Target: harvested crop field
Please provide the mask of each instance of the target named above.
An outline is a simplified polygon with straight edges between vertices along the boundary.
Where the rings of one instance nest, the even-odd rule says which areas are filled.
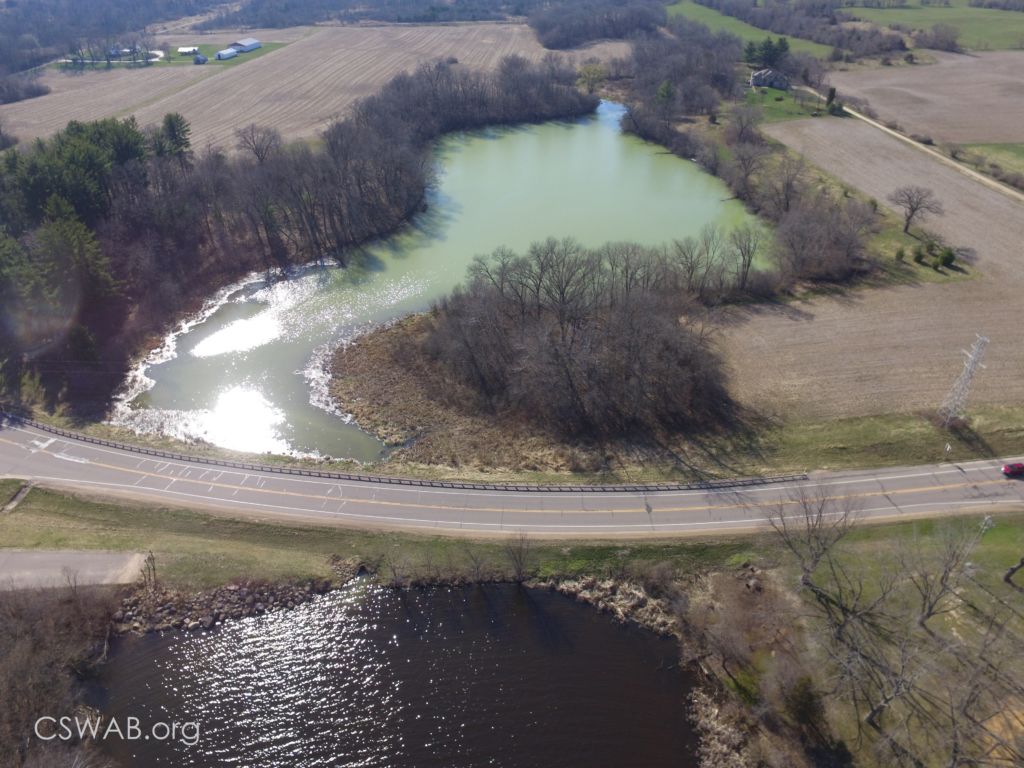
[[[43,96],[11,104],[0,106],[0,117],[7,131],[24,141],[52,134],[72,120],[93,120],[104,117],[125,115],[151,101],[164,99],[188,86],[214,74],[213,70],[200,67],[174,66],[153,66],[137,69],[119,68],[70,73],[48,68],[41,77],[41,82],[51,88],[51,92]]]
[[[840,93],[866,99],[883,120],[895,120],[906,132],[930,135],[934,140],[962,143],[1001,143],[1024,142],[1024,80],[1020,77],[1024,62],[1024,51],[1005,51],[970,55],[930,52],[938,61],[932,65],[891,67],[868,70],[831,73],[830,80]]]
[[[491,68],[505,55],[516,54],[540,60],[546,53],[525,24],[485,24],[303,28],[262,31],[264,42],[294,40],[290,45],[232,68],[171,66],[117,73],[121,79],[107,81],[108,73],[90,73],[69,98],[59,93],[0,108],[0,119],[22,140],[50,134],[70,119],[96,119],[113,115],[134,114],[143,125],[159,122],[167,112],[180,112],[191,122],[193,147],[232,146],[235,129],[252,122],[278,129],[289,140],[312,138],[357,99],[372,93],[399,72],[412,69],[423,61],[453,57],[468,68]],[[590,56],[609,58],[626,54],[627,43],[605,43],[566,54],[577,61]],[[169,86],[161,91],[150,73],[160,71]],[[238,31],[216,32],[216,39],[234,40]],[[201,38],[175,35],[166,39],[181,43]],[[144,75],[148,78],[131,82],[130,76]],[[75,108],[65,108],[66,99]]]
[[[722,342],[732,371],[734,392],[741,401],[769,413],[810,419],[935,409],[961,369],[961,350],[972,344],[976,331],[990,337],[985,369],[977,376],[970,400],[976,405],[1018,403],[1024,399],[1024,351],[1016,321],[1024,307],[1024,275],[1021,245],[1024,241],[1024,208],[1019,202],[970,178],[955,169],[861,121],[813,119],[770,124],[765,131],[841,181],[883,202],[891,190],[909,183],[933,188],[947,209],[944,216],[931,219],[926,225],[955,245],[976,249],[977,278],[944,284],[928,283],[848,292],[840,296],[819,296],[805,301],[735,310],[727,325]]]

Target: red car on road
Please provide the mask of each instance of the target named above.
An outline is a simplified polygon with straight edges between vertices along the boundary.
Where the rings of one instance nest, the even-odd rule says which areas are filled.
[[[1013,463],[1002,466],[1002,473],[1007,477],[1019,477],[1024,476],[1024,463]]]

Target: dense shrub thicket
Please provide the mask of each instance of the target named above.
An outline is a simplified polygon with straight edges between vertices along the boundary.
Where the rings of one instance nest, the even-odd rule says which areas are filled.
[[[20,74],[12,74],[0,77],[0,104],[7,104],[46,94],[50,91],[49,87],[39,82],[37,78]]]
[[[48,742],[31,737],[36,721],[43,716],[58,717],[75,713],[83,698],[79,683],[102,654],[111,617],[118,602],[110,589],[79,587],[70,576],[68,586],[58,589],[0,590],[0,691],[0,744],[6,745],[2,761],[3,766],[91,766],[90,751],[77,744],[68,744],[58,739]]]
[[[993,9],[997,9],[1011,11],[1024,12],[1024,0],[969,0],[970,7],[977,7]]]
[[[648,0],[599,0],[592,2],[555,4],[536,11],[529,16],[529,24],[533,28],[540,43],[546,48],[555,49],[569,48],[600,39],[618,39],[653,33],[666,23],[667,17],[664,5]]]
[[[0,151],[7,149],[17,143],[18,139],[10,133],[6,131],[2,122],[0,122]]]
[[[18,393],[26,375],[39,374],[48,404],[63,392],[74,402],[103,399],[123,376],[123,361],[144,336],[211,288],[248,271],[331,257],[345,264],[350,246],[397,229],[421,206],[432,173],[431,141],[444,132],[490,124],[542,120],[592,112],[598,101],[574,88],[575,73],[553,59],[537,64],[509,56],[491,74],[474,73],[439,62],[396,77],[377,94],[357,104],[348,118],[327,128],[321,148],[284,144],[273,131],[251,126],[238,133],[243,152],[232,156],[214,149],[195,156],[190,147],[188,123],[179,115],[168,115],[161,127],[142,131],[132,119],[71,124],[55,137],[0,159],[0,285],[0,372],[8,393]]]
[[[616,73],[629,80],[632,95],[629,115],[624,122],[625,130],[665,145],[681,156],[691,157],[696,154],[697,144],[689,136],[674,129],[669,118],[674,115],[707,115],[716,113],[723,99],[733,98],[740,93],[741,85],[735,64],[743,51],[738,37],[723,32],[713,33],[705,26],[680,18],[673,18],[668,25],[669,34],[635,40],[630,58],[615,63]]]
[[[695,0],[701,4],[760,28],[778,34],[807,39],[848,53],[854,56],[869,56],[905,50],[905,45],[902,36],[897,33],[873,27],[843,26],[842,22],[846,20],[841,11],[844,4],[839,0],[768,0],[761,4],[752,3],[747,0]]]
[[[943,24],[937,24],[927,29],[915,31],[913,37],[916,47],[955,52],[959,52],[961,48],[959,41],[959,30],[954,26]]]
[[[645,248],[632,244],[611,244],[595,250],[585,249],[572,240],[534,243],[524,256],[500,249],[473,264],[467,284],[437,306],[426,350],[473,389],[487,408],[512,411],[565,437],[651,434],[710,426],[728,414],[729,404],[722,366],[699,329],[680,322],[694,302],[691,287],[694,271],[724,275],[705,260],[699,240],[677,243],[673,248]]]

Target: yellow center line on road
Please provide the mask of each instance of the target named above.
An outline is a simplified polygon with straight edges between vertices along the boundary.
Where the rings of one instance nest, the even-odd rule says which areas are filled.
[[[504,512],[543,515],[567,515],[598,514],[635,515],[664,514],[686,512],[705,512],[747,509],[758,505],[740,503],[658,508],[649,513],[646,508],[619,508],[604,510],[566,510],[522,509],[499,507],[474,507],[439,504],[413,503],[375,499],[348,499],[357,503],[405,509],[427,509],[462,512],[497,513]],[[124,473],[163,480],[173,479],[179,483],[187,483],[236,491],[242,488],[249,493],[266,494],[277,496],[301,498],[319,501],[332,498],[325,494],[311,494],[292,491],[205,481],[197,478],[179,477],[172,478],[168,475],[103,463],[90,460],[89,465]],[[889,496],[934,491],[932,492],[1006,483],[1001,479],[938,485],[932,485],[886,491],[884,490],[831,496],[836,500],[864,499],[881,496]],[[767,506],[800,504],[799,500],[789,499],[780,499]],[[25,447],[21,444],[0,437],[0,442],[20,447]],[[210,500],[230,503],[232,499],[220,499],[210,496]],[[149,490],[159,493],[161,489],[147,489],[140,486],[140,490]],[[46,450],[38,451],[53,456]]]

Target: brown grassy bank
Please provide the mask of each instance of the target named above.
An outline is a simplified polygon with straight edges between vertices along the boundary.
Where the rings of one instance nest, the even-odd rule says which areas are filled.
[[[566,440],[558,434],[504,412],[489,412],[479,405],[479,396],[456,378],[442,364],[424,355],[422,342],[431,325],[430,315],[415,315],[360,337],[357,342],[339,349],[332,362],[331,393],[342,409],[352,414],[359,424],[396,448],[390,463],[413,467],[420,465],[454,468],[460,474],[483,472],[572,474],[595,479],[625,478],[639,473],[645,477],[664,472],[669,476],[729,473],[735,468],[716,466],[715,458],[700,456],[695,444],[654,437],[642,442],[619,439],[600,442]],[[718,436],[721,440],[742,441],[744,437]]]

